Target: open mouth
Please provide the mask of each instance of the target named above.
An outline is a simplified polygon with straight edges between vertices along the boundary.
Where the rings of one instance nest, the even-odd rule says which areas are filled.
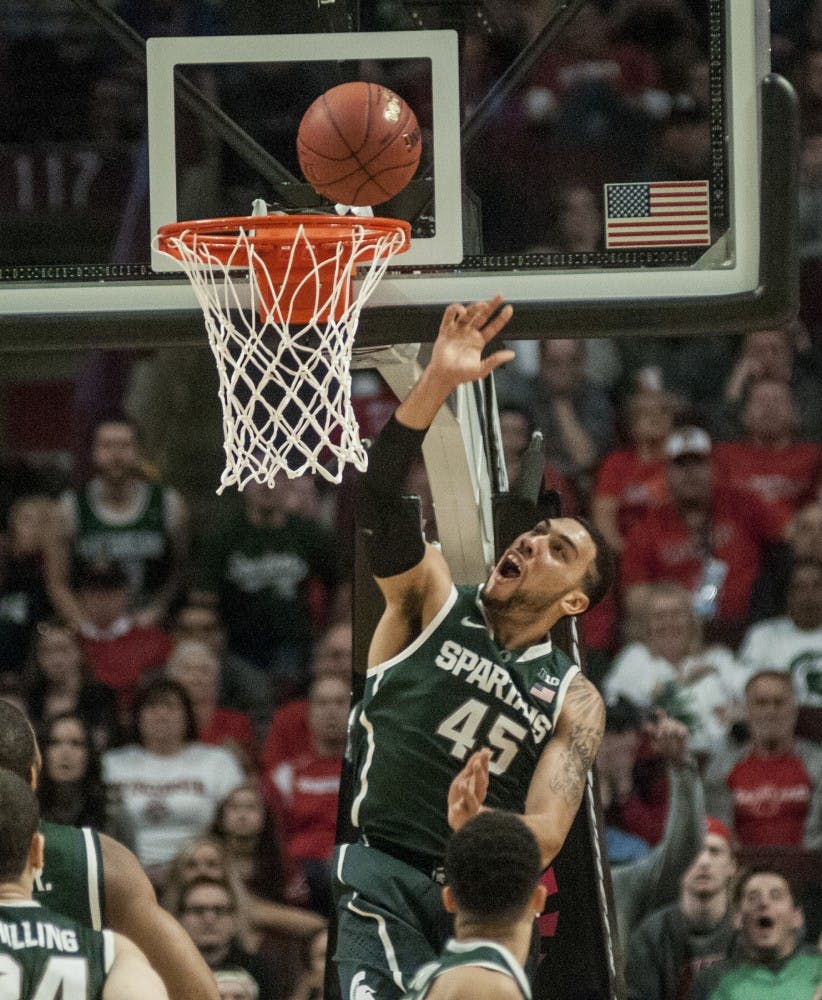
[[[521,577],[521,567],[518,561],[509,555],[506,555],[500,563],[498,571],[499,575],[507,579],[514,579]]]
[[[756,919],[756,926],[760,929],[765,929],[763,930],[771,929],[775,926],[773,918],[769,916],[762,916]]]

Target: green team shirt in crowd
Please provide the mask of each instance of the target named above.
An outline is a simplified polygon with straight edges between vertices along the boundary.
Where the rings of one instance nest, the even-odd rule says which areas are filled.
[[[709,1000],[812,1000],[816,990],[822,982],[822,956],[817,952],[796,952],[780,968],[773,970],[765,966],[742,963],[724,974],[711,994]]]
[[[105,979],[114,961],[115,949],[114,937],[112,931],[96,931],[84,926],[33,901],[20,900],[12,902],[0,902],[0,1000],[101,1000]]]
[[[444,807],[451,782],[472,752],[487,746],[492,750],[487,806],[523,813],[530,782],[540,756],[553,731],[569,685],[580,669],[548,641],[522,650],[508,651],[497,645],[485,621],[479,597],[481,586],[455,586],[438,615],[412,644],[391,660],[369,669],[362,700],[351,729],[357,783],[350,816],[368,844],[391,853],[390,846],[438,865],[450,832]]]
[[[444,951],[437,961],[425,965],[416,974],[411,982],[406,1000],[424,1000],[434,980],[445,973],[460,967],[480,967],[504,974],[515,980],[525,1000],[531,1000],[530,986],[521,965],[507,949],[495,942],[478,940],[472,941],[461,941],[451,940],[446,943]]]
[[[82,565],[117,562],[127,574],[131,593],[145,597],[159,590],[166,581],[170,569],[172,548],[168,525],[166,502],[167,487],[146,481],[140,484],[144,499],[139,511],[135,517],[121,524],[102,518],[95,508],[92,483],[75,493],[76,528],[73,545],[76,560]]]
[[[34,899],[44,906],[86,926],[98,930],[102,929],[104,918],[104,892],[102,856],[98,834],[89,827],[78,828],[42,821],[38,827],[45,840],[44,868],[35,878]],[[0,993],[0,1000],[6,999]]]

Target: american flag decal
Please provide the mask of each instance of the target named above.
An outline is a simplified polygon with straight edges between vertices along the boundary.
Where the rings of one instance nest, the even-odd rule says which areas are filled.
[[[555,690],[538,682],[530,688],[530,695],[543,701],[549,705],[554,700],[555,694]]]
[[[605,184],[606,248],[669,247],[710,245],[709,184],[707,180],[666,181]]]

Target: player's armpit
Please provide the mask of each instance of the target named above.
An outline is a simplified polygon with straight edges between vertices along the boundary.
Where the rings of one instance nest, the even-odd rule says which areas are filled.
[[[219,995],[213,975],[189,936],[179,923],[158,904],[153,888],[134,854],[111,837],[100,834],[104,873],[106,925],[132,940],[143,952],[164,983],[170,1000],[219,1000]]]
[[[105,982],[102,994],[103,1000],[168,1000],[168,994],[162,981],[138,947],[122,934],[115,934],[115,960]]]
[[[385,610],[375,630],[369,652],[369,666],[384,662],[405,648],[431,621],[440,610],[451,592],[452,576],[442,553],[435,546],[425,545],[425,556],[420,563],[406,572],[387,578],[375,579],[386,602]]]
[[[526,822],[537,838],[545,866],[551,862],[563,844],[582,800],[589,771],[594,763],[604,732],[605,712],[603,700],[594,685],[581,675],[577,675],[569,686],[554,734],[542,754],[532,778],[526,802]]]

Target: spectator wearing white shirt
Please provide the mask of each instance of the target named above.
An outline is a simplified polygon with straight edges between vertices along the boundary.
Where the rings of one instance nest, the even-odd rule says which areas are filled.
[[[611,702],[621,696],[645,707],[660,705],[670,714],[685,721],[691,732],[691,747],[694,752],[706,751],[717,739],[723,737],[734,713],[734,707],[741,698],[742,675],[733,653],[722,645],[704,646],[699,621],[693,611],[693,595],[687,588],[677,583],[662,582],[649,585],[646,608],[644,640],[629,643],[616,657],[604,681],[606,701]]]
[[[822,563],[815,558],[798,559],[792,567],[788,581],[786,614],[756,623],[745,634],[738,656],[750,673],[758,669],[784,670],[791,674],[798,705],[822,706]]]
[[[135,709],[137,743],[106,753],[103,758],[103,777],[112,794],[113,808],[120,810],[120,817],[133,831],[135,853],[154,882],[161,883],[167,867],[184,842],[205,832],[213,822],[218,805],[233,788],[243,783],[244,775],[235,757],[222,747],[206,745],[197,741],[193,710],[184,689],[172,679],[160,678],[148,684],[140,693]]]

